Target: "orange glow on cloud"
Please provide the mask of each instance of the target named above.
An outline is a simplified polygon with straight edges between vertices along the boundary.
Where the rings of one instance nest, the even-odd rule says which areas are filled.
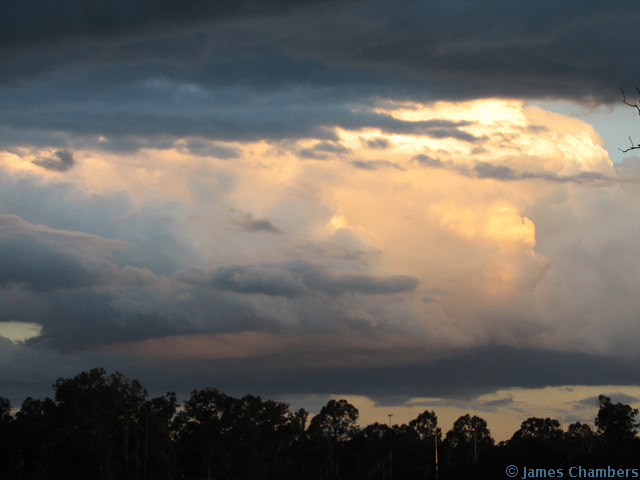
[[[583,122],[511,100],[492,99],[458,103],[387,105],[381,111],[403,120],[467,122],[457,130],[475,136],[475,142],[462,135],[436,139],[426,134],[387,134],[377,129],[358,131],[337,130],[336,142],[309,139],[269,144],[265,141],[224,144],[238,155],[225,159],[190,154],[187,140],[179,140],[166,150],[145,149],[126,155],[84,150],[74,151],[77,165],[63,176],[65,181],[76,182],[89,192],[126,191],[136,206],[175,201],[184,222],[182,237],[194,251],[204,269],[226,264],[254,264],[286,261],[297,255],[342,273],[362,272],[377,276],[408,275],[418,279],[417,291],[404,294],[402,323],[396,313],[372,314],[367,303],[356,316],[374,325],[381,314],[403,334],[410,332],[427,348],[481,346],[497,336],[509,344],[539,345],[543,338],[554,338],[544,329],[534,333],[553,304],[546,282],[557,282],[552,259],[540,250],[535,216],[526,212],[533,206],[573,194],[573,186],[544,179],[588,172],[616,176],[611,163],[594,129]],[[187,355],[206,352],[197,345],[213,343],[221,356],[253,351],[251,333],[246,337],[186,337],[147,341],[157,346],[170,341]],[[40,173],[52,181],[62,177],[30,163],[39,152],[24,152],[20,155],[3,153],[3,163],[17,169]],[[271,305],[259,305],[276,321],[292,329],[298,322],[294,307],[269,298]],[[275,336],[254,343],[283,341],[283,349],[303,340],[279,339]],[[269,220],[270,230],[254,230],[257,218]],[[478,161],[491,165],[488,171],[477,173]],[[521,321],[530,322],[533,328],[521,328]],[[150,356],[155,348],[140,346]]]

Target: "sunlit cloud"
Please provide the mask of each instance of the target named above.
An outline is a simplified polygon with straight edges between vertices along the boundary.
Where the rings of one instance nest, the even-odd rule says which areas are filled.
[[[42,326],[34,323],[9,321],[9,322],[0,322],[0,336],[4,337],[15,343],[22,343],[32,338],[38,337],[42,332]]]
[[[96,149],[75,150],[78,163],[62,177],[46,177],[50,173],[28,167],[43,154],[3,154],[5,168],[23,176],[35,191],[77,184],[78,190],[64,201],[75,204],[88,196],[106,197],[125,191],[128,204],[100,228],[100,237],[124,239],[133,246],[153,245],[155,233],[161,230],[187,253],[180,261],[179,271],[201,268],[203,281],[155,268],[153,263],[136,264],[135,256],[127,258],[132,267],[149,268],[151,283],[165,284],[175,297],[174,304],[166,312],[182,309],[193,318],[187,323],[204,335],[228,330],[241,311],[244,319],[233,328],[241,331],[270,332],[277,324],[296,335],[355,322],[375,332],[381,327],[416,340],[426,349],[467,348],[496,345],[588,352],[620,352],[617,335],[633,317],[621,314],[614,325],[603,326],[599,310],[584,311],[599,284],[584,285],[575,272],[586,267],[567,262],[564,252],[577,240],[568,233],[593,223],[604,211],[576,217],[586,199],[601,203],[620,194],[618,176],[599,137],[587,123],[511,100],[489,99],[460,103],[383,105],[378,111],[406,123],[401,134],[388,127],[365,130],[336,129],[333,141],[255,142],[214,143],[210,155],[202,155],[206,145],[187,138],[168,143],[164,148],[145,148],[121,156]],[[99,292],[113,296],[110,306],[139,316],[158,310],[144,303],[158,296],[123,294],[109,286]],[[227,318],[223,323],[216,314],[206,317],[212,303],[201,303],[208,289]],[[131,221],[142,210],[157,218],[142,230]],[[21,218],[35,215],[24,206],[14,211]],[[395,303],[383,297],[389,292],[400,296]],[[318,308],[333,315],[329,322],[323,313],[309,313]],[[561,231],[551,229],[556,221],[566,222]],[[166,335],[151,329],[142,336]],[[558,206],[548,207],[551,198]]]

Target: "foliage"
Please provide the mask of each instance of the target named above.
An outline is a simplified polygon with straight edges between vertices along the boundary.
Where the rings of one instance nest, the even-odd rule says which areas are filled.
[[[513,441],[528,442],[556,442],[562,440],[563,436],[563,432],[560,426],[560,422],[556,419],[544,418],[530,417],[522,423],[519,430],[515,432],[512,438]]]
[[[357,427],[356,423],[359,415],[357,408],[350,404],[345,399],[339,400],[331,400],[321,409],[320,413],[312,418],[310,426],[310,433],[325,436],[336,442],[344,442],[350,440],[357,431]]]
[[[640,425],[635,422],[635,418],[638,414],[638,410],[621,403],[613,404],[610,398],[600,394],[598,403],[599,409],[595,421],[595,425],[599,433],[604,439],[613,444],[618,444],[630,441],[636,436],[636,428]]]
[[[454,450],[463,448],[467,449],[475,445],[476,449],[484,450],[493,446],[495,442],[490,433],[485,420],[477,416],[472,417],[468,414],[460,417],[454,422],[453,427],[446,435],[446,440]]]
[[[417,417],[417,418],[409,422],[409,426],[414,429],[422,440],[429,439],[433,440],[436,435],[440,441],[441,436],[441,432],[437,425],[437,417],[435,412],[426,410]]]
[[[250,395],[237,399],[212,388],[195,390],[180,408],[174,392],[152,399],[138,381],[128,379],[120,373],[109,374],[103,369],[94,369],[69,379],[59,378],[54,385],[54,398],[26,398],[15,414],[8,399],[0,397],[0,478],[9,480],[108,479],[140,480],[163,479],[252,479],[384,480],[389,478],[420,479],[499,478],[504,475],[504,465],[564,468],[576,465],[594,467],[610,465],[638,468],[640,441],[635,434],[637,410],[601,395],[594,426],[575,422],[564,431],[555,419],[531,417],[525,420],[509,441],[496,446],[484,419],[467,414],[457,419],[442,441],[435,412],[426,410],[407,424],[389,426],[385,423],[374,423],[363,428],[357,427],[358,409],[345,400],[330,400],[307,425],[307,412],[301,409],[293,413],[287,404]],[[439,462],[436,470],[436,443]]]

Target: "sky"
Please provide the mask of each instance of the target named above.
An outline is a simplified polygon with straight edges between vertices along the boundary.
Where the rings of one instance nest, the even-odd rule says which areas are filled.
[[[482,415],[497,439],[508,438],[530,415],[593,422],[598,393],[640,407],[640,295],[640,157],[626,147],[640,140],[638,111],[622,103],[622,87],[630,102],[637,100],[640,66],[633,58],[639,14],[633,2],[537,1],[265,1],[25,1],[0,3],[0,393],[18,407],[24,398],[51,396],[54,379],[99,366],[138,379],[154,394],[175,390],[183,400],[192,389],[212,386],[231,395],[255,394],[317,411],[329,398],[346,397],[361,409],[361,423],[410,420],[426,409],[437,411],[444,432],[465,412]]]

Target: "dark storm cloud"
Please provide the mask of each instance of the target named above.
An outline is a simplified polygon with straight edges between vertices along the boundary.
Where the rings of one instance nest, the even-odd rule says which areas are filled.
[[[72,232],[57,231],[31,224],[14,215],[0,215],[0,285],[24,285],[29,289],[39,291],[74,288],[100,284],[106,282],[116,269],[115,265],[104,259],[105,253],[124,245],[120,242],[110,241],[89,235]]]
[[[74,158],[72,153],[65,150],[54,152],[54,157],[40,157],[34,160],[32,163],[52,171],[64,172],[72,168],[75,164]]]
[[[640,380],[637,361],[623,360],[590,355],[539,350],[520,350],[502,347],[482,349],[472,353],[453,354],[441,360],[394,367],[324,368],[313,364],[313,356],[289,356],[209,361],[173,360],[169,363],[150,364],[137,362],[135,355],[115,356],[102,353],[83,353],[60,360],[60,354],[32,345],[17,346],[0,337],[0,353],[7,361],[2,373],[3,391],[15,404],[27,396],[50,395],[51,380],[61,375],[73,376],[81,370],[99,365],[124,372],[128,377],[140,379],[147,389],[159,391],[176,390],[186,395],[195,388],[215,387],[231,395],[258,394],[278,397],[284,394],[322,394],[365,395],[384,405],[401,405],[411,398],[432,397],[468,399],[503,388],[517,387],[528,388],[569,385],[637,385]],[[613,402],[634,403],[636,398],[611,392]],[[581,400],[580,405],[596,407],[597,397]],[[489,402],[494,407],[512,404],[509,398]]]
[[[1,39],[3,46],[13,46],[43,42],[61,41],[81,37],[107,37],[126,32],[143,30],[149,27],[159,27],[178,26],[185,23],[207,20],[218,21],[223,19],[283,12],[295,6],[313,2],[315,0],[218,0],[214,2],[199,0],[176,1],[130,0],[99,0],[88,2],[77,0],[42,2],[35,0],[25,0],[18,3],[4,2],[0,8],[0,27],[3,33]]]
[[[333,385],[334,391],[345,391],[349,382],[355,383],[356,375],[371,379],[366,385],[359,386],[354,393],[365,394],[366,388],[370,392],[375,392],[373,398],[399,394],[403,392],[406,398],[417,396],[452,396],[469,397],[507,387],[537,388],[575,384],[588,385],[599,385],[611,383],[622,385],[634,385],[638,383],[637,363],[589,355],[529,350],[523,351],[496,347],[460,357],[439,360],[430,364],[377,369],[356,369],[345,371],[338,383],[343,385]],[[386,384],[376,386],[375,376],[386,379]],[[411,385],[412,379],[421,378],[418,385]]]
[[[43,328],[43,336],[27,341],[34,348],[52,348],[61,352],[75,354],[88,351],[115,342],[143,340],[148,338],[190,331],[189,322],[185,321],[172,323],[163,312],[143,313],[114,308],[113,303],[116,299],[113,292],[103,292],[87,289],[80,289],[63,295],[52,294],[39,298],[41,309],[47,310],[47,315],[35,318]]]
[[[606,8],[599,2],[561,2],[541,10],[536,2],[454,2],[443,3],[405,2],[400,9],[394,2],[378,2],[375,8],[360,8],[358,20],[344,34],[316,44],[317,54],[345,64],[372,65],[388,71],[394,68],[423,79],[427,88],[440,97],[463,98],[494,96],[555,96],[575,98],[588,97],[613,101],[616,94],[610,86],[627,83],[629,78],[638,78],[639,69],[625,58],[633,42],[634,28],[638,18],[631,2],[621,2]],[[373,38],[370,34],[373,29],[386,34]],[[355,15],[356,6],[348,6],[344,9]],[[354,48],[343,48],[346,39]]]
[[[168,148],[174,146],[170,138],[196,136],[204,139],[231,140],[248,140],[296,138],[313,138],[335,141],[335,126],[350,130],[377,129],[386,134],[419,134],[434,138],[454,138],[469,142],[483,141],[462,130],[471,123],[443,120],[405,121],[366,109],[356,110],[343,103],[343,99],[336,97],[334,88],[323,89],[318,99],[309,98],[312,93],[307,90],[289,92],[285,95],[265,95],[238,85],[185,88],[171,82],[147,83],[141,78],[142,85],[122,85],[122,71],[118,69],[102,74],[112,79],[113,85],[100,90],[99,97],[89,85],[94,85],[92,78],[82,78],[71,81],[55,79],[37,87],[40,92],[35,99],[31,89],[13,89],[0,92],[0,102],[4,107],[0,113],[0,122],[14,130],[63,131],[78,137],[74,142],[80,146],[86,145],[88,136],[97,148],[123,152],[145,147]],[[199,155],[208,155],[220,158],[233,158],[236,152],[231,149],[189,139],[185,148]],[[320,159],[349,152],[342,145],[326,141],[299,152],[303,157]],[[7,137],[7,145],[19,144],[21,138]],[[47,99],[65,97],[64,107]],[[65,146],[69,143],[69,137],[64,137]],[[121,88],[113,90],[119,83]],[[97,137],[104,137],[99,143]]]
[[[358,274],[338,274],[328,271],[322,267],[299,261],[285,264],[273,265],[235,265],[217,268],[211,275],[210,284],[219,289],[248,294],[262,294],[272,296],[294,297],[304,295],[321,293],[329,295],[361,294],[366,295],[391,294],[412,291],[418,286],[418,280],[412,277],[402,276],[378,277],[370,275]]]
[[[578,385],[636,385],[640,379],[637,361],[608,358],[588,354],[566,353],[543,350],[521,350],[503,347],[493,347],[478,350],[472,353],[452,352],[441,360],[390,367],[339,367],[325,368],[313,365],[321,360],[313,355],[296,354],[295,358],[284,355],[256,359],[183,362],[162,365],[169,376],[180,377],[191,383],[201,381],[200,372],[207,372],[207,381],[226,392],[239,392],[254,391],[265,395],[298,394],[325,394],[364,395],[381,404],[400,405],[414,397],[435,397],[468,399],[504,388],[541,388],[547,386]]]
[[[481,141],[463,130],[464,125],[401,121],[367,109],[380,99],[425,101],[500,96],[585,99],[619,102],[619,87],[640,78],[640,65],[627,59],[638,19],[633,3],[561,2],[540,9],[538,2],[389,2],[310,2],[288,1],[254,2],[139,2],[4,2],[0,12],[3,49],[0,80],[6,86],[0,93],[0,123],[7,127],[105,137],[117,146],[121,137],[163,136],[229,139],[331,138],[334,126],[350,129],[377,128],[386,133],[418,133],[436,138],[452,137],[470,142]]]

